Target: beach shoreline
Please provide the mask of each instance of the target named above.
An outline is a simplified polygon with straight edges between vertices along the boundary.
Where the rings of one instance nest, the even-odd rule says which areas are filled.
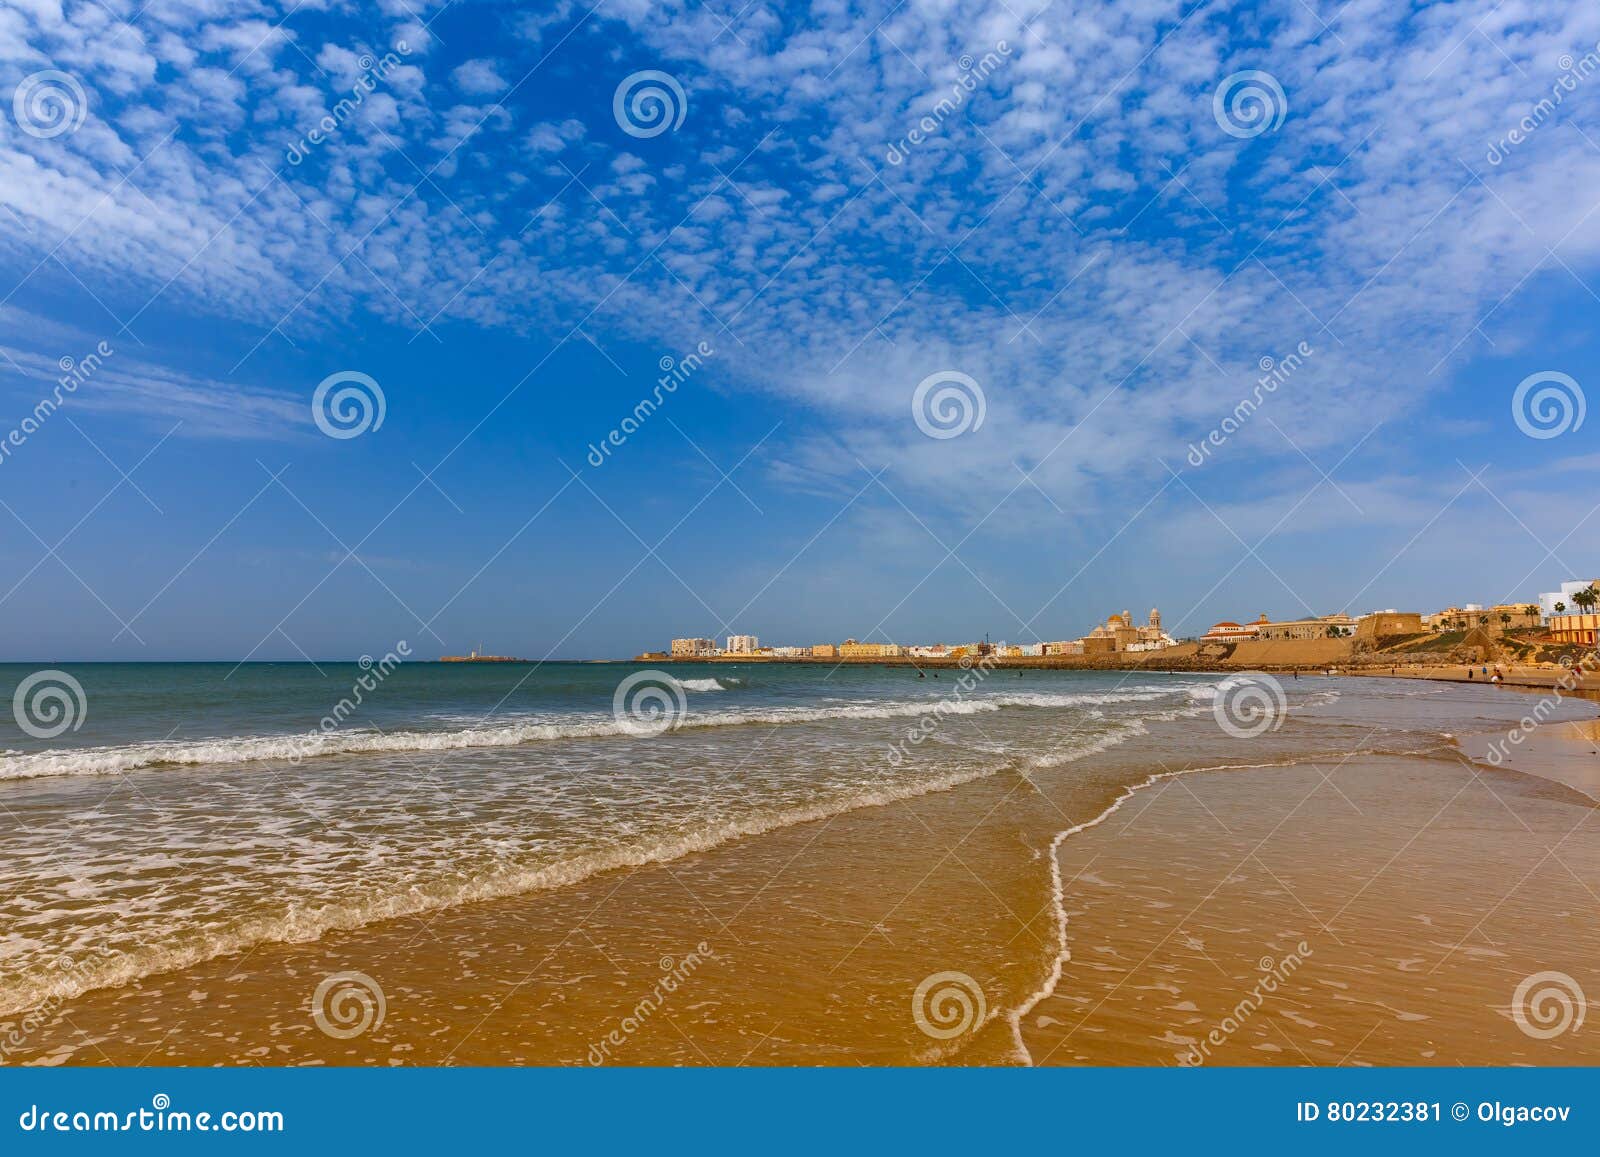
[[[1220,1047],[1199,1063],[1490,1063],[1479,1039],[1505,1026],[1506,979],[1494,953],[1582,972],[1574,950],[1600,947],[1560,913],[1582,911],[1572,883],[1600,885],[1600,840],[1582,828],[1595,803],[1581,794],[1595,720],[1552,719],[1502,769],[1471,761],[1501,730],[1363,726],[1382,702],[1401,703],[1411,720],[1491,708],[1514,727],[1527,700],[1467,691],[1449,681],[1352,685],[1341,701],[1336,679],[1312,683],[1283,733],[1236,741],[1213,728],[1209,703],[1103,747],[1087,749],[1064,771],[1005,769],[950,788],[780,828],[666,861],[634,864],[559,888],[463,904],[225,955],[71,999],[11,1058],[21,1063],[632,1064],[1175,1064],[1205,1040],[1206,1021],[1250,974],[1242,965],[1312,949],[1298,994],[1238,1038],[1245,1051]],[[315,995],[331,976],[367,977],[382,992],[387,1020],[348,1039],[320,1029]],[[981,1017],[950,1042],[922,1033],[910,1014],[918,983],[952,974],[972,983]],[[1448,1038],[1419,1043],[1405,1026],[1428,1023],[1409,980],[1415,961],[1450,969]],[[683,996],[641,1019],[634,1010],[692,956]],[[1416,929],[1387,919],[1391,909],[1427,914],[1450,938],[1407,946]],[[1509,887],[1525,877],[1564,899],[1554,923]],[[1535,925],[1521,954],[1507,953],[1500,919]],[[1387,929],[1351,955],[1347,923]],[[1393,1019],[1358,1026],[1343,1015],[1352,1004]],[[1559,839],[1558,879],[1539,865]],[[1591,1058],[1569,1039],[1555,1061]]]

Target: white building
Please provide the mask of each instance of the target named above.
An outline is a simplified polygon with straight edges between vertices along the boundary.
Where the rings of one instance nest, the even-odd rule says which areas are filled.
[[[755,654],[759,649],[759,639],[753,635],[729,635],[727,639],[726,654]]]
[[[770,649],[773,656],[779,658],[795,658],[808,656],[810,648],[802,646],[777,646]]]
[[[1542,615],[1547,618],[1557,613],[1555,607],[1556,602],[1563,602],[1568,613],[1578,609],[1573,596],[1592,585],[1600,585],[1600,580],[1574,580],[1562,582],[1558,591],[1539,594],[1539,604]]]

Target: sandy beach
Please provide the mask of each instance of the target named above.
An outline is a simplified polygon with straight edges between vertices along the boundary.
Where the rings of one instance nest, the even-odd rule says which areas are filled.
[[[1497,688],[1325,679],[1280,731],[1240,740],[1217,731],[1208,712],[1144,725],[1135,737],[1053,768],[1018,764],[1015,771],[794,825],[691,854],[610,871],[565,886],[330,931],[304,942],[275,942],[88,992],[50,1009],[6,1059],[41,1064],[1144,1064],[1574,1064],[1600,1060],[1592,1034],[1525,1032],[1516,994],[1527,978],[1551,974],[1600,992],[1593,907],[1600,884],[1600,826],[1595,825],[1595,726],[1587,705],[1566,704],[1498,769],[1482,761],[1485,748],[1537,700]],[[1468,735],[1430,730],[1449,718],[1499,721]]]

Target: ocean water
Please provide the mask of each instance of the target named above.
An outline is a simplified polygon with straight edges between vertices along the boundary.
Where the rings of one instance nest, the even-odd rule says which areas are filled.
[[[995,968],[1016,991],[991,1017],[1019,1017],[1060,978],[1056,942],[1065,930],[1054,849],[1115,811],[1140,782],[1197,767],[1268,766],[1356,751],[1436,758],[1455,729],[1483,728],[1519,709],[1446,687],[1373,680],[1235,678],[1185,673],[960,671],[795,665],[463,664],[403,663],[387,673],[354,665],[68,665],[83,697],[60,701],[77,726],[40,739],[8,717],[0,764],[0,1018],[247,954],[349,934],[378,943],[397,919],[470,914],[519,897],[559,898],[604,874],[693,859],[697,853],[770,842],[773,881],[793,860],[786,836],[820,820],[866,820],[904,801],[940,802],[913,825],[857,837],[811,876],[839,895],[871,878],[916,882],[952,860],[980,882],[938,902],[925,921],[955,920],[942,947],[929,928],[915,929],[934,960],[987,951],[983,922],[997,907],[1025,909],[1034,942],[1010,946]],[[763,863],[761,880],[710,880],[697,896],[664,890],[621,918],[619,940],[634,926],[693,929],[717,889],[740,895],[739,914],[779,899]],[[772,913],[784,953],[752,973],[752,983],[826,939],[801,905]],[[844,929],[842,967],[882,971],[884,992],[896,991],[909,965]],[[35,667],[4,666],[0,686],[8,701]],[[1010,828],[988,828],[983,846],[966,829],[994,816]]]

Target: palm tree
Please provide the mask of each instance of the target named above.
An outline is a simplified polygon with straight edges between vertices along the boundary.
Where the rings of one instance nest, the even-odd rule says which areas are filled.
[[[1564,613],[1566,609],[1566,603],[1563,601],[1558,601],[1554,603],[1554,610],[1557,615],[1560,615]]]
[[[1478,622],[1480,626],[1487,626],[1491,618],[1487,614],[1483,614],[1478,617]]]
[[[1574,602],[1585,612],[1594,606],[1599,596],[1592,585],[1575,593],[1572,597]]]
[[[1500,621],[1502,625],[1502,632],[1508,630],[1512,620],[1512,615],[1506,612],[1502,612],[1499,616]]]

